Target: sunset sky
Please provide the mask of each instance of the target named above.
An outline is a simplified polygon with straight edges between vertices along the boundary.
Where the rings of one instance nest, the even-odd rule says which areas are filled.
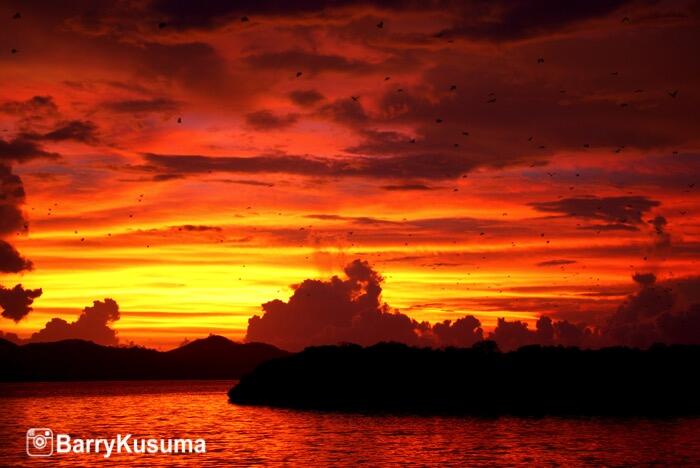
[[[700,3],[635,1],[355,2],[95,1],[3,1],[0,13],[0,234],[33,268],[3,266],[0,285],[43,289],[21,321],[0,318],[0,330],[27,338],[55,316],[70,321],[94,301],[112,297],[119,305],[121,317],[114,325],[121,340],[165,349],[212,332],[242,340],[250,317],[261,312],[261,304],[277,298],[285,301],[303,279],[327,279],[355,259],[365,260],[384,277],[382,300],[418,321],[435,322],[474,314],[488,331],[500,316],[532,323],[541,315],[596,324],[612,313],[635,287],[633,273],[653,273],[663,282],[698,276],[700,251]]]

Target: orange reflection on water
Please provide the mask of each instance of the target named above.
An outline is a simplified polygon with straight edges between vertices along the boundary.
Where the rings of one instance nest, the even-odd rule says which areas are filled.
[[[147,382],[27,383],[0,385],[0,466],[76,466],[102,464],[113,466],[229,466],[233,465],[386,466],[400,464],[472,466],[477,465],[574,465],[607,466],[659,464],[672,465],[700,463],[700,419],[627,419],[505,418],[487,419],[473,418],[342,414],[234,406],[227,402],[226,391],[233,382],[212,381],[208,382]],[[204,438],[207,443],[207,454],[152,455],[114,454],[107,460],[100,454],[63,454],[41,459],[30,458],[25,453],[25,433],[29,427],[45,427],[80,438],[115,437],[118,433],[147,438]]]

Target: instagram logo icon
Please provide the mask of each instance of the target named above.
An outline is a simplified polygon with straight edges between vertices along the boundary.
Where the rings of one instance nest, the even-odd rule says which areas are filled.
[[[36,457],[45,457],[53,454],[54,444],[53,431],[48,428],[30,428],[26,434],[26,451],[29,456]]]

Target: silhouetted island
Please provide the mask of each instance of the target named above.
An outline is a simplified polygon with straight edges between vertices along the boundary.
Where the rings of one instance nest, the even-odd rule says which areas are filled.
[[[183,379],[237,379],[265,361],[289,354],[271,345],[259,343],[237,343],[220,336],[212,335],[207,338],[195,340],[179,348],[163,352],[141,347],[113,347],[99,345],[89,341],[75,340],[18,345],[0,338],[0,381],[57,380],[118,380]]]
[[[265,362],[243,378],[229,392],[229,401],[239,404],[323,410],[401,412],[489,415],[632,415],[647,416],[700,414],[700,380],[697,373],[700,367],[700,346],[656,345],[647,350],[617,347],[592,350],[558,347],[527,346],[513,352],[501,353],[494,342],[482,341],[471,348],[421,349],[394,343],[383,343],[365,348],[354,345],[311,347],[300,353]]]

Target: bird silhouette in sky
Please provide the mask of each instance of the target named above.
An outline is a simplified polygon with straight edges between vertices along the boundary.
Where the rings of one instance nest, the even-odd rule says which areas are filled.
[[[303,73],[301,71],[297,71],[296,74],[296,78],[297,78],[301,77]]]
[[[668,92],[668,95],[673,98],[676,98],[678,93],[678,90],[674,90],[670,92]]]
[[[376,27],[381,29],[382,28],[384,27],[384,23],[385,22],[381,21],[376,25]]]
[[[15,19],[19,19],[21,18],[21,14],[18,12],[16,12],[13,16],[12,18]]]
[[[249,20],[250,19],[246,16],[242,16],[240,19],[241,22],[248,22]]]

